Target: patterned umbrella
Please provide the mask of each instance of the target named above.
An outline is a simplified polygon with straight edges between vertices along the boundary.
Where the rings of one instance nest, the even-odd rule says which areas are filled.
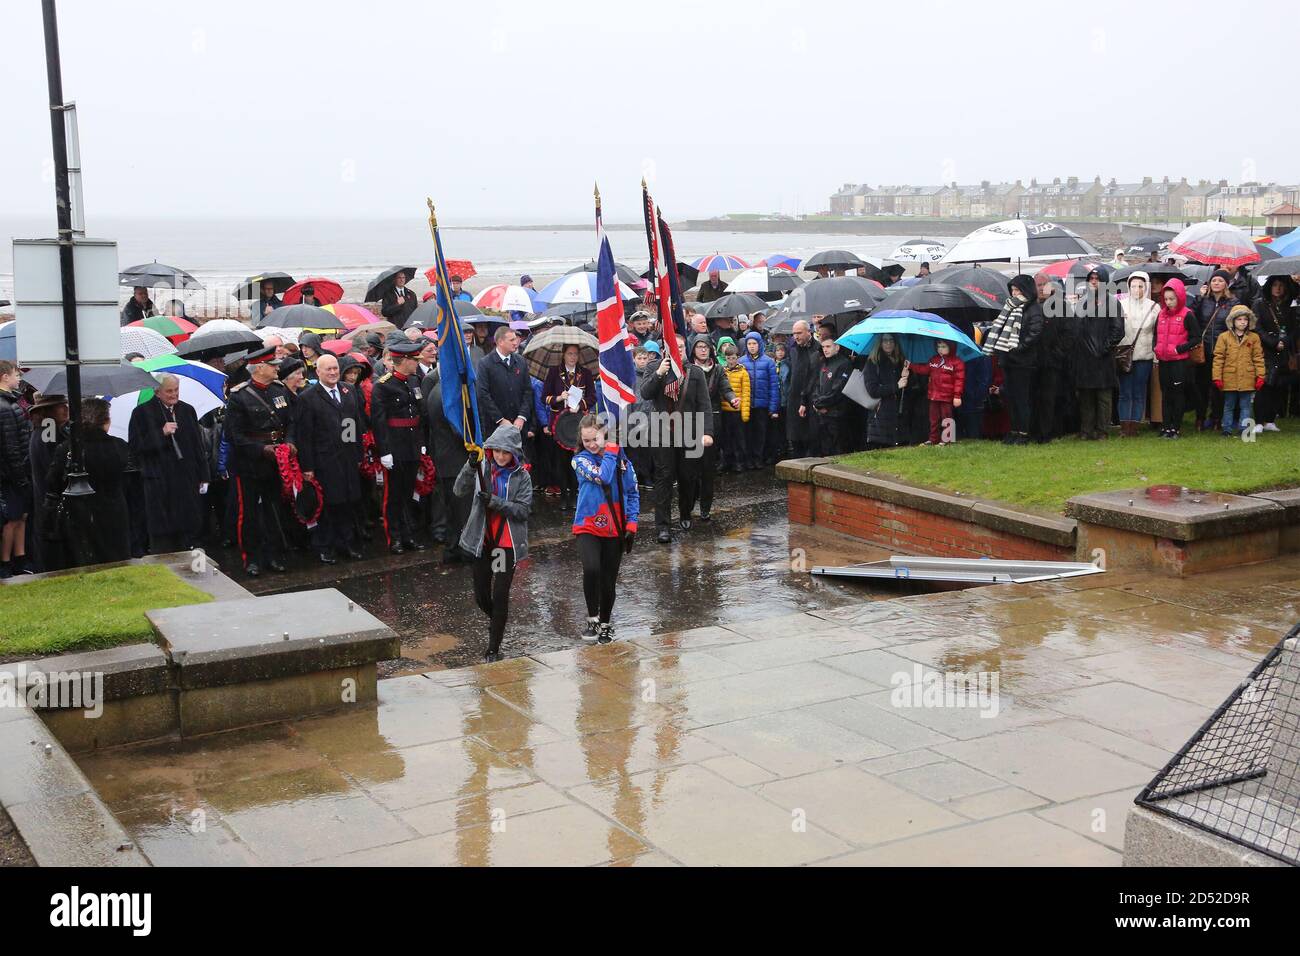
[[[945,255],[942,261],[950,263],[1012,261],[1082,257],[1098,257],[1099,253],[1094,247],[1071,230],[1053,223],[1029,219],[1011,219],[980,227],[958,241]]]
[[[164,336],[151,328],[140,327],[134,323],[120,329],[122,355],[139,354],[147,359],[165,355],[174,355],[178,348]]]
[[[539,333],[529,341],[524,350],[530,373],[535,378],[544,379],[548,370],[562,363],[564,349],[569,345],[578,345],[580,350],[580,362],[594,375],[599,375],[599,341],[593,336],[573,326],[554,326]]]
[[[1243,230],[1227,222],[1208,221],[1194,224],[1181,232],[1170,241],[1168,251],[1186,257],[1199,263],[1222,265],[1234,267],[1261,261],[1261,251]]]
[[[459,276],[462,281],[467,281],[478,273],[471,260],[446,260],[448,276]],[[435,266],[425,270],[425,276],[431,285],[437,282],[437,272]]]
[[[714,271],[725,271],[740,270],[750,268],[749,264],[742,258],[728,254],[716,253],[711,255],[707,255],[695,260],[692,265],[700,274]]]
[[[324,306],[326,311],[336,315],[346,328],[350,330],[380,321],[380,317],[371,311],[359,305],[340,303],[335,303]]]
[[[756,264],[758,266],[766,266],[769,268],[776,268],[785,269],[789,271],[798,271],[802,260],[789,256],[780,254],[776,254],[767,257]]]
[[[1071,278],[1084,279],[1095,266],[1101,263],[1096,257],[1088,257],[1080,260],[1063,260],[1049,264],[1040,270],[1037,274],[1045,275],[1060,279]]]
[[[166,374],[175,375],[179,381],[180,399],[193,407],[197,416],[201,417],[224,404],[224,389],[226,375],[205,364],[186,360],[175,356],[160,356],[132,363],[157,377]],[[114,396],[110,403],[111,424],[109,434],[128,440],[130,418],[134,408],[151,400],[157,390],[152,387],[147,387]]]
[[[484,289],[474,296],[473,303],[480,310],[486,309],[503,312],[514,311],[530,313],[541,311],[540,303],[535,300],[536,293],[517,285],[505,284],[494,284]]]
[[[536,294],[539,303],[551,304],[562,303],[581,303],[594,304],[598,302],[596,286],[596,274],[584,271],[563,276],[550,283]],[[625,283],[619,282],[619,289],[623,302],[641,297]]]
[[[947,250],[946,245],[940,240],[925,238],[914,238],[902,243],[890,254],[889,258],[902,261],[931,262],[937,262],[943,257]]]
[[[310,288],[318,305],[327,305],[338,302],[343,297],[343,287],[333,280],[322,277],[309,277],[295,283],[283,293],[282,299],[285,305],[291,305],[301,303],[305,288]]]

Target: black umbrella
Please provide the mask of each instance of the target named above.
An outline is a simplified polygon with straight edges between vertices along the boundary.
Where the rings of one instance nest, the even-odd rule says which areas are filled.
[[[365,294],[364,301],[369,302],[380,301],[393,287],[395,277],[400,273],[405,274],[408,283],[413,279],[417,271],[415,267],[398,266],[390,268],[380,273],[370,285]]]
[[[249,330],[244,332],[228,331],[219,331],[200,336],[191,336],[188,340],[177,347],[176,354],[184,358],[201,361],[213,357],[230,355],[234,353],[247,351],[252,347],[262,347],[262,339],[253,332]]]
[[[856,276],[816,278],[792,291],[786,300],[781,311],[787,311],[794,318],[810,319],[815,315],[828,316],[854,312],[867,313],[887,297],[885,291],[872,285],[869,281]]]
[[[745,292],[727,293],[710,303],[704,314],[706,319],[713,320],[720,317],[735,317],[743,314],[748,315],[756,311],[764,311],[768,308],[768,304],[754,294]]]
[[[325,329],[329,330],[346,331],[346,327],[337,315],[321,307],[300,303],[293,305],[285,306],[269,311],[262,319],[258,327]]]
[[[699,281],[699,270],[688,263],[679,261],[677,264],[680,286],[683,292],[695,287]],[[653,283],[655,281],[648,270],[639,277]]]
[[[558,303],[550,306],[538,317],[550,321],[558,319],[566,323],[575,325],[584,320],[594,319],[596,312],[595,305],[588,303]]]
[[[957,286],[974,294],[992,308],[1000,309],[1004,305],[1009,294],[1009,278],[998,271],[977,266],[955,266],[934,271],[921,282],[926,283],[939,283]]]
[[[642,276],[636,273],[634,269],[622,263],[615,262],[615,266],[618,279],[629,286],[642,280]],[[598,264],[594,259],[568,270],[565,274],[574,274],[580,272],[594,273],[598,271]]]
[[[1154,236],[1146,236],[1126,245],[1125,251],[1126,255],[1134,255],[1149,256],[1153,251],[1162,255],[1166,252],[1171,239]]]
[[[200,282],[187,272],[178,268],[156,262],[148,264],[142,264],[129,267],[119,273],[119,285],[126,287],[135,287],[156,288],[161,287],[188,290],[195,290],[204,288]]]
[[[268,272],[246,278],[236,289],[234,293],[236,299],[243,301],[258,299],[261,297],[261,286],[263,282],[273,282],[275,294],[280,294],[288,290],[296,282],[293,277],[283,272]]]
[[[1165,281],[1176,278],[1186,283],[1194,280],[1192,276],[1175,265],[1160,263],[1144,263],[1134,265],[1121,268],[1112,273],[1111,280],[1117,283],[1125,283],[1134,272],[1144,272],[1151,280],[1160,279]]]
[[[436,321],[437,313],[437,303],[435,298],[424,302],[413,311],[403,328],[409,328],[417,325],[425,327],[432,327]],[[482,315],[481,311],[469,301],[460,300],[455,302],[456,315],[462,319],[472,316]]]
[[[1300,256],[1292,256],[1275,258],[1253,270],[1251,274],[1257,279],[1280,275],[1283,276],[1300,275]]]
[[[81,389],[84,394],[99,396],[117,396],[147,388],[156,388],[158,383],[151,373],[127,362],[123,362],[118,366],[82,365],[81,370]],[[51,393],[68,394],[66,366],[44,366],[29,370],[23,378],[38,391],[47,394]]]
[[[997,312],[1000,308],[987,299],[959,286],[942,283],[919,283],[911,286],[888,290],[887,307],[892,310],[911,310],[936,314],[947,319],[946,311],[971,309]]]
[[[1280,253],[1272,249],[1268,244],[1262,243],[1256,243],[1256,248],[1260,255],[1262,261],[1271,261],[1276,260],[1282,257]]]
[[[855,254],[844,250],[823,250],[804,260],[800,267],[802,271],[815,271],[822,268],[834,271],[852,270],[870,265]]]

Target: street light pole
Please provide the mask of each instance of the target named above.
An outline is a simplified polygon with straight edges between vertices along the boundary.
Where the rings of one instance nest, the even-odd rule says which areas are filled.
[[[80,428],[82,401],[73,250],[74,242],[66,128],[55,0],[42,0],[51,127],[55,170],[56,203],[68,393],[71,427],[69,431],[70,460],[67,471],[68,483],[64,495],[79,497],[94,494],[83,467]]]

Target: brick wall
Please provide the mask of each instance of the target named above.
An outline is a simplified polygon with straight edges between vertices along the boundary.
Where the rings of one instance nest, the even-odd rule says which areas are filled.
[[[809,484],[788,482],[788,516],[793,523],[823,527],[909,554],[967,558],[983,557],[1030,560],[1075,560],[1074,549],[1057,546],[960,520],[880,500]]]

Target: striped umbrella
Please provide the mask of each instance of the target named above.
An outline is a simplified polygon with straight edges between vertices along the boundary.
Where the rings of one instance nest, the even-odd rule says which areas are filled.
[[[151,373],[156,378],[164,374],[171,374],[177,377],[180,388],[180,399],[193,407],[197,416],[201,417],[224,404],[225,375],[205,364],[191,361],[174,356],[160,356],[132,363],[137,367]],[[110,433],[127,441],[131,414],[136,407],[151,400],[157,391],[153,388],[143,388],[112,397],[110,404]]]
[[[515,311],[529,313],[535,313],[541,310],[533,292],[518,285],[504,284],[495,284],[487,287],[474,296],[473,303],[479,310],[486,309],[502,312]]]
[[[1243,230],[1227,222],[1208,221],[1194,224],[1181,232],[1170,241],[1168,252],[1186,257],[1199,263],[1231,266],[1232,267],[1259,262],[1261,258],[1260,250]]]
[[[324,309],[338,317],[343,324],[349,331],[359,327],[380,321],[380,317],[373,312],[359,305],[336,302],[325,306]]]
[[[314,276],[300,280],[288,288],[282,295],[282,300],[285,305],[292,305],[301,303],[305,288],[310,288],[317,304],[322,306],[338,302],[343,296],[343,287],[335,281],[327,278]]]
[[[120,329],[122,356],[133,354],[140,354],[146,359],[175,353],[178,349],[160,333],[150,328],[138,326],[134,323]]]
[[[183,343],[197,330],[197,326],[183,318],[173,316],[155,315],[128,323],[128,327],[141,327],[150,329],[160,334],[176,345]]]
[[[728,254],[716,253],[697,258],[691,265],[701,273],[716,271],[732,271],[750,268],[749,264],[742,258]]]
[[[760,266],[766,266],[769,268],[779,268],[788,270],[794,272],[798,271],[802,260],[790,256],[779,254],[769,256],[755,265]]]
[[[570,345],[578,345],[580,352],[579,361],[594,375],[599,375],[599,342],[594,336],[573,326],[554,326],[539,333],[528,342],[524,349],[524,354],[530,373],[534,378],[545,379],[548,369],[561,365],[565,348]]]
[[[596,286],[596,274],[583,271],[562,276],[550,283],[535,295],[539,303],[549,304],[562,303],[581,303],[594,304],[599,301]],[[619,282],[619,292],[624,302],[641,298],[639,294],[624,283]]]
[[[1084,279],[1092,269],[1101,263],[1097,257],[1088,257],[1083,259],[1073,260],[1060,260],[1042,268],[1037,274],[1045,275],[1061,279],[1069,277]]]

